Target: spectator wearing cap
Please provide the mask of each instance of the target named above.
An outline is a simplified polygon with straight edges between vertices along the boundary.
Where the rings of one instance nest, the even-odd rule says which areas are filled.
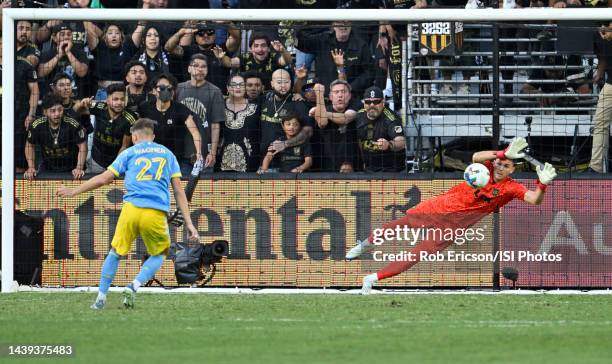
[[[308,34],[302,31],[298,31],[298,48],[303,52],[315,54],[316,70],[316,75],[321,81],[324,86],[328,87],[333,80],[344,79],[350,83],[353,91],[358,95],[371,84],[373,79],[372,72],[373,59],[367,43],[353,34],[350,22],[337,21],[332,24],[333,28],[332,33]],[[342,63],[338,63],[341,58]]]
[[[88,59],[84,52],[80,49],[73,46],[72,31],[67,24],[60,24],[53,30],[53,41],[54,45],[46,52],[42,53],[38,69],[38,75],[49,80],[54,78],[57,73],[65,73],[74,80],[73,88],[75,94],[80,96],[83,91],[85,78],[89,69]]]
[[[74,83],[69,76],[63,73],[57,73],[51,83],[51,87],[52,93],[60,97],[62,101],[62,105],[64,108],[64,114],[78,121],[80,125],[84,128],[87,135],[93,131],[93,127],[88,116],[83,116],[78,114],[77,109],[79,108],[78,101],[75,101],[72,84]]]
[[[316,98],[316,107],[310,111],[316,121],[315,135],[319,133],[322,147],[322,170],[344,173],[353,172],[357,154],[355,125],[354,121],[361,106],[359,102],[352,99],[350,84],[344,80],[336,80],[331,83],[328,102],[324,99],[325,87],[321,84],[317,84],[313,87]]]
[[[591,92],[591,88],[585,81],[584,70],[571,69],[567,70],[567,66],[581,66],[581,61],[580,57],[574,56],[569,56],[566,61],[563,56],[558,55],[556,56],[546,56],[542,64],[541,68],[535,69],[531,72],[528,79],[521,89],[521,93],[528,94],[538,93],[545,94],[554,94],[567,93],[572,94],[576,93],[587,94]],[[540,106],[545,107],[566,104],[572,100],[566,97],[544,96],[539,98]],[[550,80],[555,81],[561,81],[554,83],[546,83]]]
[[[188,70],[190,76],[190,80],[179,84],[177,90],[177,100],[184,105],[192,112],[197,126],[202,137],[202,148],[207,154],[205,158],[205,166],[211,168],[215,166],[218,149],[220,132],[220,125],[225,119],[225,114],[223,104],[223,95],[220,89],[212,83],[207,81],[207,77],[209,73],[207,57],[202,54],[194,54],[189,61]],[[192,155],[195,151],[190,146],[192,144],[187,142],[185,150],[186,156]]]
[[[97,82],[97,90],[95,100],[102,101],[106,99],[106,89],[110,84],[117,83],[122,83],[123,79],[122,77],[125,64],[125,59],[121,56],[121,52],[125,38],[120,26],[116,24],[108,24],[105,28],[101,37],[91,37],[89,40],[89,48],[95,55],[95,60],[93,70],[93,75]]]
[[[163,43],[162,34],[154,24],[145,25],[143,22],[139,22],[131,37],[123,43],[122,52],[122,61],[127,62],[130,60],[136,60],[144,65],[150,77],[154,78],[163,73],[169,73],[169,57],[162,48]]]
[[[401,119],[391,110],[385,107],[383,93],[380,88],[374,86],[369,88],[364,92],[363,99],[364,110],[358,112],[356,118],[356,124],[358,141],[361,152],[364,170],[368,172],[396,172],[405,169],[405,139]]]
[[[269,37],[262,33],[253,33],[250,38],[249,43],[249,52],[230,58],[223,49],[219,47],[215,47],[213,51],[224,67],[237,69],[241,72],[252,71],[258,72],[261,76],[264,87],[269,88],[273,72],[278,69],[291,65],[292,61],[291,55],[280,41],[270,41]],[[239,44],[241,38],[235,40]],[[234,37],[231,33],[229,37]]]
[[[25,151],[28,167],[24,175],[26,179],[31,180],[42,171],[49,172],[71,172],[74,179],[80,179],[84,174],[87,151],[87,145],[85,132],[78,122],[69,116],[64,115],[64,109],[61,98],[54,94],[47,94],[43,100],[42,107],[44,115],[33,122],[28,132]],[[41,166],[37,166],[34,149],[36,145],[40,146],[43,162]]]
[[[187,26],[181,28],[173,35],[168,40],[165,45],[165,50],[170,53],[185,60],[190,60],[194,54],[202,54],[206,56],[209,71],[208,76],[210,82],[225,92],[226,82],[229,75],[229,69],[223,66],[214,54],[213,49],[216,45],[216,32],[214,27],[210,24],[204,23],[199,23],[194,25],[188,23]],[[230,35],[221,47],[224,52],[232,53],[238,50],[240,44],[236,40],[240,38],[239,29],[231,27],[229,28]]]

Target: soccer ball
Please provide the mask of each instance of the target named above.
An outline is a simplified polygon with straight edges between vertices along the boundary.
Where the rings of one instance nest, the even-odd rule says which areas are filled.
[[[490,179],[490,174],[488,168],[482,164],[478,163],[473,163],[466,168],[464,174],[464,179],[468,185],[473,188],[478,189],[483,187],[487,185]]]

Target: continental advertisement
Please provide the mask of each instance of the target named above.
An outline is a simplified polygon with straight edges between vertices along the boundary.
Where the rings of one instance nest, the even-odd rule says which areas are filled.
[[[216,275],[209,286],[247,287],[259,286],[278,287],[359,287],[363,275],[386,265],[386,261],[372,259],[345,261],[345,253],[359,239],[363,239],[385,222],[404,215],[405,211],[423,200],[442,193],[460,181],[440,180],[288,180],[245,179],[241,180],[200,180],[191,203],[192,218],[199,231],[203,243],[225,238],[230,244],[230,254],[217,267]],[[20,181],[16,182],[16,195],[19,199],[21,209],[32,215],[44,217],[44,253],[42,283],[46,286],[74,286],[97,285],[103,260],[108,250],[121,209],[123,190],[122,181],[116,181],[93,192],[70,199],[55,199],[54,192],[62,184],[68,186],[79,182],[60,180]],[[489,261],[423,261],[407,272],[385,282],[389,286],[451,287],[464,286],[491,286],[493,263]],[[137,274],[146,251],[141,241],[136,241],[131,253],[121,262],[115,281],[117,285],[126,284]],[[484,219],[484,238],[461,246],[461,250],[469,253],[486,254],[492,252],[491,219]],[[163,285],[176,286],[172,261],[167,260],[156,277]],[[184,241],[183,228],[170,228],[172,241]]]
[[[204,243],[223,238],[229,242],[229,256],[217,266],[217,274],[209,285],[231,287],[359,287],[364,275],[406,258],[417,241],[395,237],[390,240],[377,236],[384,244],[363,259],[345,262],[345,253],[360,239],[364,239],[372,232],[381,231],[384,223],[404,215],[406,210],[424,200],[442,193],[461,180],[361,180],[253,179],[235,180],[200,180],[191,203],[192,218]],[[404,273],[385,281],[383,285],[395,287],[492,287],[495,269],[515,268],[518,272],[517,285],[527,287],[612,287],[612,182],[605,180],[560,181],[549,188],[542,206],[532,206],[516,200],[508,204],[495,216],[488,216],[472,227],[472,239],[457,239],[442,252],[422,257],[420,262]],[[42,283],[46,286],[72,286],[97,285],[102,262],[108,250],[121,209],[123,187],[120,181],[76,198],[60,200],[53,196],[60,184],[69,185],[77,183],[64,180],[26,181],[16,181],[16,193],[22,210],[33,216],[44,217],[44,253]],[[141,241],[135,241],[131,254],[121,262],[115,283],[121,285],[129,282],[138,271],[146,251]],[[156,277],[163,285],[176,286],[172,261],[168,260]],[[183,228],[170,228],[173,242],[184,241]],[[535,188],[534,181],[521,181],[530,188]],[[502,287],[513,283],[502,277]],[[498,248],[494,249],[494,236],[498,237]]]

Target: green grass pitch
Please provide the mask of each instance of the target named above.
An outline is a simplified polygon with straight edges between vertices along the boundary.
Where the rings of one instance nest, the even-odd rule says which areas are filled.
[[[609,363],[612,356],[612,295],[369,295],[281,295],[161,294],[139,293],[134,310],[120,309],[120,293],[110,292],[105,310],[97,312],[88,308],[96,295],[92,293],[21,293],[0,295],[0,344],[72,344],[76,353],[73,358],[52,359],[57,362],[80,363],[365,363],[372,364],[409,363]],[[0,356],[0,363],[47,362],[50,359],[11,359]]]

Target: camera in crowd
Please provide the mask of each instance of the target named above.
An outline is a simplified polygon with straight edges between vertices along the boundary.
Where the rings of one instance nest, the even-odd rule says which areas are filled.
[[[198,287],[202,287],[212,280],[216,272],[216,264],[221,262],[223,258],[227,256],[229,251],[229,243],[225,240],[215,240],[211,243],[205,244],[184,242],[172,244],[170,249],[169,258],[174,261],[176,279],[178,284],[190,284]]]

